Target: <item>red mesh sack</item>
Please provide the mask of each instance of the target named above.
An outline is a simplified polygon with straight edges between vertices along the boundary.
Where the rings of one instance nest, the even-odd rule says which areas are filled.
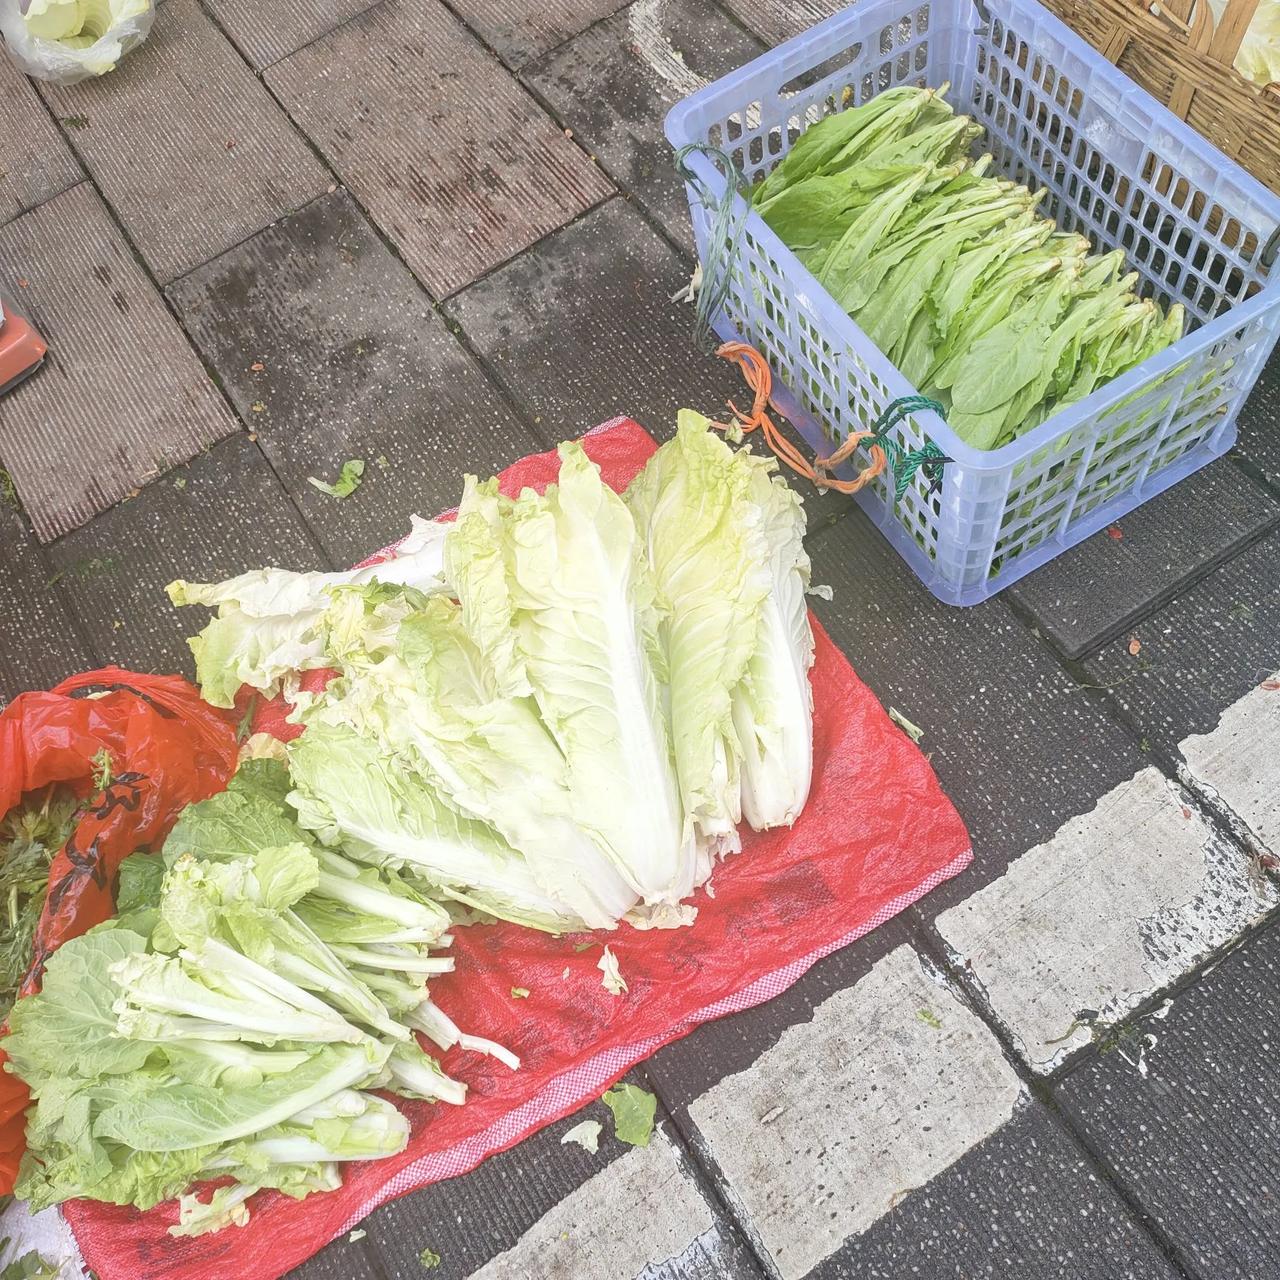
[[[195,688],[179,677],[142,675],[110,667],[72,677],[52,690],[21,694],[0,713],[0,817],[19,804],[24,794],[53,783],[65,784],[89,800],[71,835],[50,866],[48,896],[36,931],[33,961],[21,993],[37,991],[45,960],[60,944],[108,918],[114,911],[113,884],[120,862],[134,851],[157,849],[183,807],[223,789],[234,767],[237,749],[232,719],[203,702]],[[11,1192],[24,1145],[25,1110],[31,1098],[20,1078],[0,1070],[0,1192]],[[95,759],[104,749],[110,755],[112,778],[106,789],[92,796]]]
[[[921,752],[892,722],[815,619],[813,787],[807,806],[793,828],[743,834],[743,850],[717,867],[711,887],[696,894],[697,918],[691,927],[673,931],[619,930],[557,938],[507,924],[458,928],[452,949],[456,971],[431,980],[432,999],[464,1030],[505,1043],[523,1059],[516,1073],[490,1058],[456,1048],[441,1057],[446,1073],[468,1084],[468,1100],[461,1108],[395,1099],[412,1123],[409,1145],[395,1158],[347,1164],[341,1189],[295,1201],[269,1190],[253,1197],[249,1224],[192,1239],[167,1236],[178,1215],[175,1202],[145,1212],[81,1200],[63,1206],[87,1263],[102,1280],[276,1280],[392,1198],[466,1171],[595,1098],[639,1061],[706,1021],[759,1004],[788,988],[821,957],[849,944],[967,866],[971,859],[968,833]],[[612,488],[624,490],[657,447],[645,431],[630,419],[618,419],[591,432],[583,443]],[[524,458],[500,474],[501,490],[513,496],[525,485],[541,490],[558,476],[558,457],[554,452]],[[254,729],[285,738],[298,734],[279,700],[255,706]],[[607,941],[630,989],[619,997],[605,992],[597,964]],[[319,688],[332,673],[308,672],[303,684]],[[512,987],[528,988],[528,999],[512,999]]]

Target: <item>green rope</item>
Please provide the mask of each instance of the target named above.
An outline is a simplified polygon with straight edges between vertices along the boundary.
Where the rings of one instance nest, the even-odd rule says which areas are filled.
[[[702,347],[709,350],[715,345],[711,321],[724,308],[730,289],[732,272],[742,231],[750,208],[750,187],[730,157],[718,148],[698,142],[679,147],[675,157],[675,168],[705,207],[714,214],[702,261],[702,283],[697,296],[695,315],[695,338]],[[694,153],[704,156],[723,171],[726,180],[723,192],[718,197],[701,176],[688,165],[687,158]],[[738,194],[744,198],[740,205],[735,198]]]
[[[929,493],[935,493],[941,486],[941,468],[950,460],[934,442],[928,441],[918,450],[906,450],[888,433],[913,411],[932,410],[945,420],[946,412],[944,405],[931,398],[917,395],[900,397],[892,401],[872,426],[873,437],[863,445],[877,444],[883,449],[895,478],[895,501],[901,501],[916,470],[922,470],[930,482]]]

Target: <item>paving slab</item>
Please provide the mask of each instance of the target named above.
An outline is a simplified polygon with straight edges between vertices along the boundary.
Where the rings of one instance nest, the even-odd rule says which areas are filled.
[[[1132,1217],[1115,1191],[1099,1176],[1085,1155],[1041,1104],[1018,1106],[1012,1119],[923,1186],[905,1190],[892,1209],[812,1271],[808,1280],[901,1280],[905,1277],[1015,1277],[1025,1280],[1179,1280],[1179,1276]]]
[[[499,392],[447,328],[410,271],[387,249],[344,190],[326,196],[180,281],[169,293],[178,314],[327,550],[340,564],[354,563],[408,531],[410,514],[429,516],[457,504],[465,472],[487,475],[543,445],[512,413]],[[365,461],[364,481],[352,495],[340,500],[316,490],[308,477],[335,478],[346,459]]]
[[[30,82],[0,49],[0,225],[81,180],[83,173]],[[6,264],[6,272],[20,273],[20,265]]]
[[[206,7],[251,65],[260,70],[278,61],[331,31],[344,22],[374,6],[380,0],[295,0],[287,5],[263,5],[260,0],[206,0]]]
[[[1275,1045],[1280,999],[1274,975],[1280,960],[1280,935],[1274,926],[1249,941],[1167,1005],[1137,1022],[1115,1048],[1073,1072],[1057,1090],[1059,1099],[1172,1244],[1188,1275],[1201,1280],[1254,1280],[1280,1274],[1280,1108],[1276,1101],[1280,1080]]]
[[[49,582],[52,573],[26,523],[6,494],[0,494],[0,707],[24,690],[48,688],[72,673],[92,667],[93,661],[63,600]],[[0,488],[5,480],[0,474]]]
[[[0,422],[0,452],[40,540],[48,542],[123,498],[138,485],[237,429],[234,417],[90,185],[83,182],[0,228],[0,262],[19,263],[26,283],[20,302],[51,347],[46,366],[6,396]]]
[[[1280,351],[1275,351],[1264,367],[1253,391],[1240,412],[1236,453],[1261,469],[1274,486],[1280,487]]]
[[[531,59],[560,45],[579,32],[613,13],[625,4],[627,0],[453,0],[452,9],[509,67],[518,68]]]
[[[1216,727],[1207,734],[1188,736],[1179,746],[1190,777],[1211,792],[1244,823],[1258,852],[1280,853],[1280,670],[1276,670],[1225,711]]]
[[[842,0],[724,0],[726,8],[731,12],[749,29],[770,45],[777,44],[808,29],[818,22],[846,8]]]
[[[1099,797],[1133,776],[1146,761],[1128,734],[1067,677],[1049,647],[1026,631],[1000,598],[969,609],[956,609],[935,600],[858,509],[809,541],[814,583],[831,585],[834,599],[811,602],[820,619],[878,697],[924,730],[921,746],[969,828],[974,847],[974,865],[924,898],[915,910],[926,916],[966,898],[1028,849],[1049,839],[1065,821],[1094,807]]]
[[[363,1222],[369,1247],[388,1277],[417,1277],[421,1250],[428,1247],[442,1259],[431,1275],[442,1280],[479,1276],[492,1280],[535,1276],[540,1280],[644,1276],[649,1280],[748,1280],[760,1274],[744,1244],[718,1211],[709,1205],[660,1108],[658,1126],[647,1149],[630,1148],[616,1140],[609,1111],[599,1101],[555,1123],[507,1151],[492,1156],[471,1173],[427,1187],[382,1207]],[[602,1122],[598,1151],[595,1155],[561,1138],[586,1117]]]
[[[1014,585],[1008,593],[1066,657],[1077,658],[1116,637],[1280,521],[1280,503],[1227,460],[1220,460],[1149,501],[1105,531],[1096,534]]]
[[[1242,851],[1225,839],[1198,809],[1193,798],[1153,767],[1148,767],[1102,798],[1092,811],[1068,822],[1048,841],[1021,856],[1003,876],[937,917],[936,927],[958,963],[964,966],[1024,1060],[1037,1073],[1051,1073],[1075,1052],[1262,918],[1280,899],[1275,888]]]
[[[608,196],[613,189],[603,174],[437,0],[387,0],[266,71],[268,83],[434,295],[448,295]]]
[[[1186,736],[1213,732],[1222,713],[1280,668],[1280,533],[1274,532],[1244,551],[1085,662],[1089,680],[1134,723],[1140,735],[1170,753]]]
[[[660,439],[674,433],[677,409],[690,406],[714,416],[725,415],[725,398],[743,393],[739,375],[726,364],[702,353],[693,345],[691,308],[668,300],[688,279],[689,268],[632,206],[616,198],[449,301],[444,308],[517,402],[527,407],[547,443],[554,443],[618,414],[629,414]]]
[[[925,967],[919,954],[905,945],[878,962],[855,986],[831,995],[814,1009],[811,1021],[793,1025],[747,1069],[726,1078],[691,1103],[687,1111],[701,1145],[725,1179],[728,1194],[746,1230],[760,1242],[783,1280],[797,1280],[889,1211],[908,1189],[924,1185],[1010,1118],[1025,1093],[988,1028]]]
[[[145,672],[194,674],[186,638],[202,629],[210,613],[199,607],[173,608],[165,595],[165,585],[179,577],[194,581],[218,581],[253,568],[276,564],[298,569],[325,569],[328,565],[257,446],[241,434],[218,445],[187,467],[180,468],[48,548],[59,591],[83,623],[98,660]]]
[[[71,134],[76,150],[157,279],[164,284],[244,239],[326,189],[332,179],[260,83],[194,0],[169,0],[159,8],[149,40],[108,77],[70,87],[41,86],[54,113],[78,121]]]
[[[709,0],[636,0],[630,6],[527,67],[523,75],[623,190],[632,195],[671,237],[692,251],[692,235],[684,184],[674,170],[672,149],[662,133],[665,116],[674,104],[706,84],[756,57],[764,48]]]

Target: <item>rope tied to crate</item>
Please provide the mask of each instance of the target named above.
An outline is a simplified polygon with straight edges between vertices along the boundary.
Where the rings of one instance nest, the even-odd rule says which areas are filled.
[[[703,349],[710,350],[714,342],[711,319],[723,309],[730,290],[732,269],[737,255],[737,249],[750,208],[750,186],[729,155],[717,147],[700,143],[689,143],[677,149],[674,163],[678,173],[712,214],[712,223],[702,258],[702,281],[695,294],[695,339]],[[702,155],[723,171],[725,178],[724,191],[717,196],[707,183],[688,163],[688,157],[694,154]],[[742,195],[741,204],[734,198]]]
[[[941,468],[950,460],[932,440],[915,450],[905,450],[889,433],[911,413],[930,409],[945,419],[945,406],[928,397],[916,395],[895,398],[867,431],[851,433],[832,454],[809,461],[770,417],[772,374],[760,351],[743,342],[726,342],[719,347],[715,354],[738,365],[755,396],[749,413],[741,410],[731,399],[728,403],[736,418],[732,424],[714,424],[737,438],[759,430],[771,451],[790,469],[811,481],[817,487],[852,495],[889,468],[895,479],[895,501],[901,499],[918,469],[930,480],[929,493],[935,493],[941,486]],[[832,473],[864,445],[872,460],[857,476],[845,481]]]

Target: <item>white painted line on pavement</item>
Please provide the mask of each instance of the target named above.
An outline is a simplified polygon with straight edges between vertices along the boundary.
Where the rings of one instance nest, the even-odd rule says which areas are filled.
[[[690,1114],[724,1176],[743,1222],[771,1257],[783,1280],[798,1280],[851,1237],[862,1232],[1007,1120],[1023,1095],[1018,1079],[989,1030],[945,985],[924,972],[918,953],[904,945],[883,959],[856,986],[831,996],[814,1010],[812,1021],[792,1027],[748,1069],[720,1081],[691,1105]]]
[[[492,1259],[474,1274],[473,1280],[585,1280],[589,1277],[629,1280],[641,1274],[648,1265],[715,1248],[715,1224],[709,1207],[682,1164],[678,1151],[657,1128],[647,1148],[636,1148],[606,1166],[541,1218],[512,1248]]]
[[[1032,1069],[1047,1073],[1092,1038],[1088,1023],[1111,1024],[1184,973],[1209,952],[1231,940],[1277,901],[1275,890],[1244,856],[1209,825],[1185,793],[1154,768],[1146,768],[1102,798],[1093,811],[1068,821],[1051,839],[1018,858],[1002,877],[939,916],[936,927],[959,961],[968,965],[995,1013]]]
[[[675,50],[665,28],[665,18],[669,0],[635,0],[628,11],[628,30],[636,52],[661,82],[670,87],[674,94],[672,100],[687,97],[697,92],[707,84],[706,80],[686,65],[683,54]]]
[[[1190,777],[1211,791],[1243,821],[1263,849],[1280,855],[1280,673],[1274,674],[1225,711],[1212,732],[1188,737],[1179,746]]]

